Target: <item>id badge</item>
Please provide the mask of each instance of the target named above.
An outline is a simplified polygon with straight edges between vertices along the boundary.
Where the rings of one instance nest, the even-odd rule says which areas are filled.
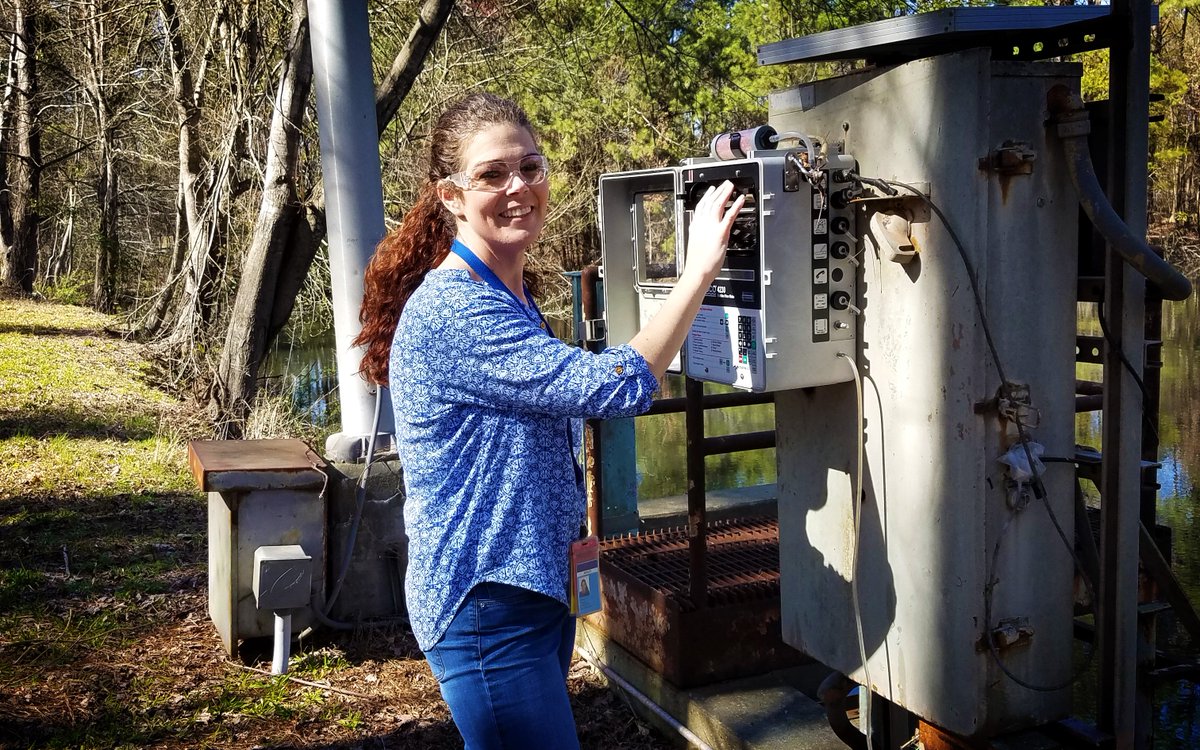
[[[593,535],[575,541],[571,544],[569,557],[570,561],[571,583],[569,600],[571,614],[577,618],[600,611],[602,606],[599,569],[599,542],[597,537]]]

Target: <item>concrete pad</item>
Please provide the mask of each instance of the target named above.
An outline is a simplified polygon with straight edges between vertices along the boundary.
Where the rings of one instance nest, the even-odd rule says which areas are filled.
[[[618,644],[607,639],[601,631],[582,618],[578,624],[576,644],[633,686],[715,750],[845,750],[845,746],[830,730],[823,707],[795,686],[819,682],[828,670],[818,665],[776,671],[759,676],[718,683],[688,690],[679,690],[643,664]],[[630,700],[639,714],[682,747],[688,744],[677,731],[636,700]]]

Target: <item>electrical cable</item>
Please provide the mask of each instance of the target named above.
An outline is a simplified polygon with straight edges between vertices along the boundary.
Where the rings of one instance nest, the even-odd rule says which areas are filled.
[[[356,505],[352,515],[344,553],[337,577],[334,582],[330,596],[321,604],[314,602],[310,609],[315,619],[321,624],[334,630],[351,630],[358,627],[380,627],[399,624],[408,625],[409,619],[402,615],[358,622],[345,622],[332,619],[330,615],[349,571],[358,532],[365,509],[366,493],[366,485],[370,470],[375,462],[375,449],[382,404],[382,387],[376,384],[375,393],[375,402],[371,432],[368,441],[363,470],[355,489]],[[325,483],[320,494],[322,498],[326,493],[330,477],[326,474]],[[297,637],[302,640],[310,635],[312,631],[311,626]]]
[[[868,184],[880,183],[905,189],[924,202],[943,224],[964,266],[978,316],[993,363],[1001,382],[1001,392],[1008,392],[1010,388],[991,330],[980,291],[976,272],[963,244],[946,215],[924,192],[911,185],[895,180],[868,178],[852,173],[855,179]],[[1035,496],[1042,502],[1059,537],[1088,588],[1095,614],[1095,587],[1049,502],[1045,488],[1035,468],[1037,464],[1029,446],[1031,439],[1018,411],[1014,410],[1013,420],[1032,475],[1031,487]],[[999,579],[991,578],[985,587],[985,636],[992,656],[998,668],[1010,679],[1022,687],[1039,692],[1055,692],[1071,685],[1086,672],[1087,665],[1062,685],[1040,686],[1021,679],[1011,672],[1000,658],[991,623],[992,592]],[[991,572],[993,577],[1000,545],[1009,525],[1006,521],[993,551]],[[1094,656],[1095,648],[1088,651],[1088,665]],[[1008,521],[1016,517],[1014,512]]]
[[[356,502],[347,537],[345,553],[331,592],[325,603],[323,615],[329,615],[339,595],[351,564],[358,531],[364,511],[366,496],[366,484],[370,470],[374,461],[374,454],[382,403],[382,386],[375,385],[375,401],[371,432],[368,442],[364,468],[355,489]]]
[[[854,484],[851,489],[854,500],[854,538],[851,565],[851,591],[860,657],[862,664],[864,687],[867,692],[864,703],[865,707],[862,722],[868,750],[873,750],[873,737],[871,713],[872,693],[866,651],[860,600],[858,589],[858,567],[860,548],[862,505],[863,501],[862,484],[862,470],[864,462],[865,440],[864,436],[865,430],[863,411],[863,387],[860,373],[854,359],[844,352],[838,352],[837,356],[845,359],[851,368],[856,389],[857,447]]]
[[[794,150],[787,152],[785,159],[795,167],[814,188],[820,190],[821,176],[821,170],[815,165],[815,161],[810,161],[809,165],[805,166]]]
[[[802,144],[806,150],[809,161],[809,168],[815,169],[816,161],[816,156],[815,149],[812,142],[809,137],[801,133],[793,131],[787,131],[770,136],[768,140],[776,144],[783,140],[795,140]]]

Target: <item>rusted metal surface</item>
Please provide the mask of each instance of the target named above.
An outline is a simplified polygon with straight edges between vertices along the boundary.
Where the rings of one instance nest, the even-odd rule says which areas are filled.
[[[717,521],[708,526],[706,537],[706,570],[708,581],[705,606],[699,608],[691,595],[690,541],[686,527],[602,541],[603,613],[588,618],[610,637],[677,686],[685,688],[798,664],[806,658],[782,642],[780,631],[778,525],[774,517]]]
[[[918,726],[919,745],[925,750],[984,750],[991,747],[986,741],[972,740],[951,733],[925,721],[919,721]]]
[[[256,490],[317,487],[326,483],[325,461],[304,442],[296,439],[268,439],[264,440],[194,440],[189,443],[188,458],[192,473],[201,491],[216,492],[233,492],[252,489]]]
[[[686,405],[685,416],[686,448],[687,499],[688,520],[687,533],[689,540],[690,566],[690,599],[697,608],[705,608],[707,595],[706,514],[706,488],[703,383],[688,377],[685,384]]]

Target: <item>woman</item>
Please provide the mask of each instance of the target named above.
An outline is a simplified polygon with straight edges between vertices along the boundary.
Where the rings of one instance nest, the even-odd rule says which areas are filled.
[[[732,185],[711,189],[695,210],[685,270],[661,310],[631,342],[596,354],[565,345],[550,334],[529,290],[537,288],[526,269],[526,253],[542,231],[549,208],[548,168],[526,115],[509,100],[483,93],[468,96],[444,111],[431,134],[428,178],[404,222],[381,242],[365,276],[360,344],[367,345],[362,368],[369,379],[390,385],[406,491],[404,514],[409,543],[406,594],[411,624],[468,748],[578,748],[565,682],[574,640],[574,621],[567,609],[567,555],[585,513],[581,474],[572,444],[571,417],[629,417],[645,411],[723,259],[725,244],[742,199],[725,212]]]

